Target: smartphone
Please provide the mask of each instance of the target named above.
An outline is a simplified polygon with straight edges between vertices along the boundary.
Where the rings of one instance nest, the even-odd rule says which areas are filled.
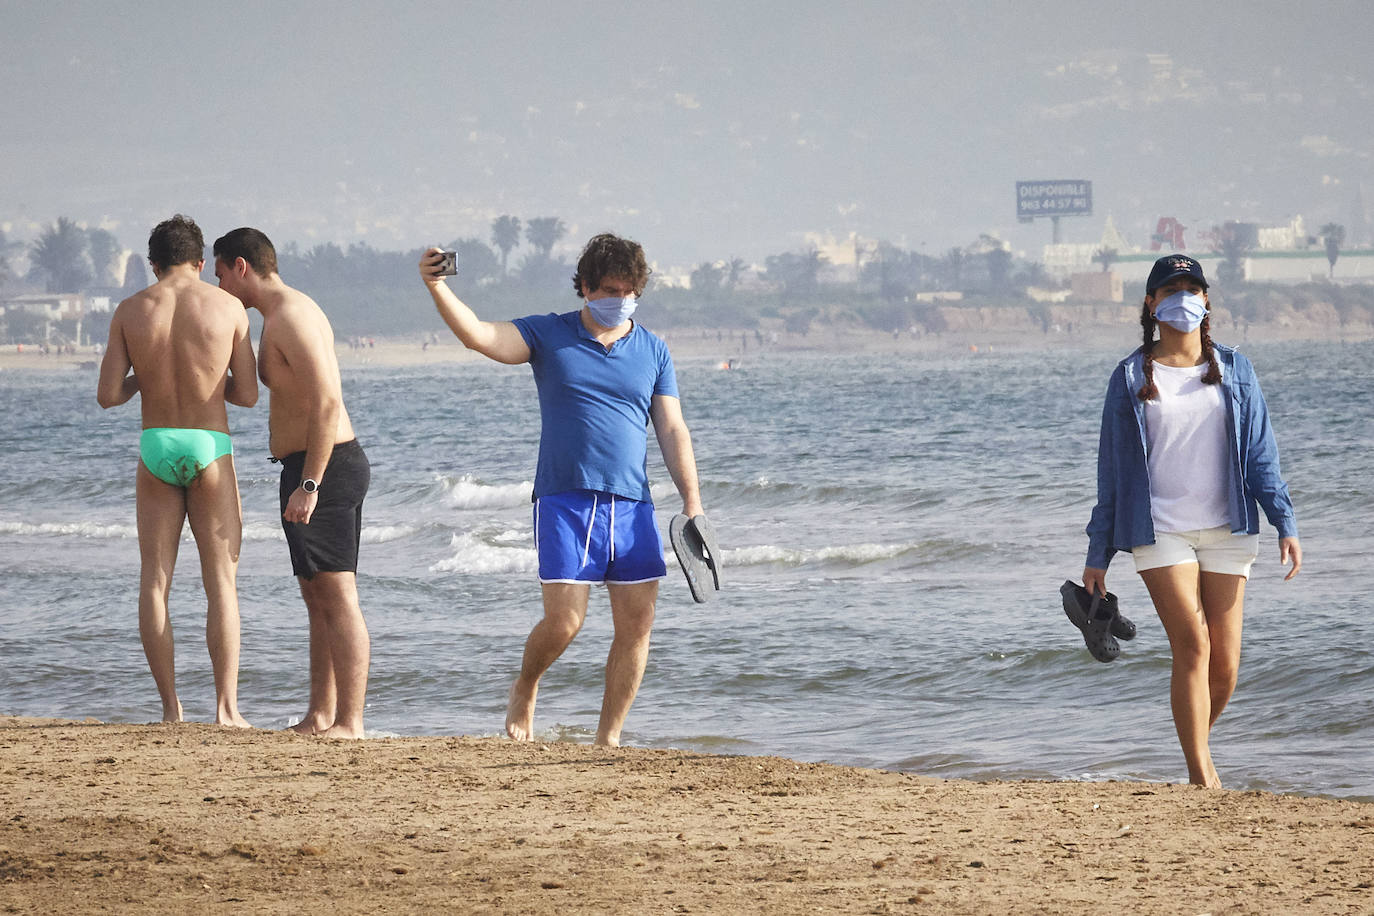
[[[456,264],[456,252],[450,251],[441,251],[440,254],[438,276],[451,276],[456,275],[457,271]]]

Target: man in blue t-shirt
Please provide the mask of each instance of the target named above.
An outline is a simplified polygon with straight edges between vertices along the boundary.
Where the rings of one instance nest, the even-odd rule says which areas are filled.
[[[641,246],[607,233],[592,237],[581,255],[573,281],[576,294],[586,300],[579,311],[525,317],[512,322],[484,322],[448,288],[441,273],[441,250],[432,247],[423,254],[418,268],[442,318],[465,346],[501,363],[532,365],[541,408],[541,436],[534,490],[534,528],[545,614],[527,638],[520,674],[510,689],[505,730],[514,740],[531,740],[539,678],[569,645],[585,621],[591,584],[606,584],[615,629],[606,667],[606,682],[596,744],[616,746],[645,669],[658,588],[666,570],[646,473],[647,426],[652,423],[666,466],[683,501],[683,513],[691,518],[703,514],[690,435],[682,415],[673,364],[665,343],[630,318],[650,272]]]

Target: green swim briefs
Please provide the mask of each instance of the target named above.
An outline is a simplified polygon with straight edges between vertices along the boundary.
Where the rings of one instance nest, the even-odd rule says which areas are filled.
[[[152,474],[168,484],[184,487],[189,485],[210,463],[225,455],[233,455],[232,443],[229,435],[220,431],[186,428],[149,428],[143,430],[140,437],[140,451],[142,462]]]

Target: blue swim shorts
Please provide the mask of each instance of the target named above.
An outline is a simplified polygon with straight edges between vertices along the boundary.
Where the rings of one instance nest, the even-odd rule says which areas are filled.
[[[667,576],[662,543],[651,502],[633,500],[606,493],[586,490],[572,490],[540,497],[534,504],[534,534],[541,583],[631,584],[658,580]]]

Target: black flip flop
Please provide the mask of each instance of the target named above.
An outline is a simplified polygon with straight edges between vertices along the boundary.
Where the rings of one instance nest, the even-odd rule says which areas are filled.
[[[721,590],[719,560],[721,555],[716,540],[713,528],[704,514],[692,517],[689,527],[694,528],[704,550],[704,558],[710,572],[715,590]]]
[[[714,591],[719,590],[719,553],[713,530],[703,514],[690,518],[682,514],[677,514],[670,520],[669,535],[675,554],[686,578],[694,600],[699,603],[707,602]]]
[[[1086,647],[1095,659],[1104,663],[1114,661],[1120,655],[1120,647],[1112,631],[1112,624],[1118,615],[1113,613],[1115,606],[1115,596],[1110,594],[1105,601],[1101,595],[1090,595],[1084,587],[1067,579],[1060,589],[1066,616],[1081,631]]]

